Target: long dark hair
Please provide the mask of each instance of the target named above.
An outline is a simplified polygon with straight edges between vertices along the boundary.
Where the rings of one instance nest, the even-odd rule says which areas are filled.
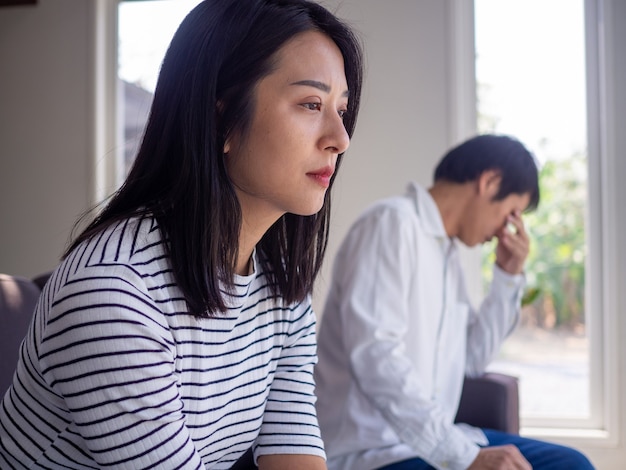
[[[299,33],[314,30],[324,33],[334,41],[342,53],[350,97],[344,124],[348,134],[352,137],[359,107],[362,79],[362,55],[360,43],[349,27],[320,5],[306,0],[206,0],[193,9],[183,21],[174,36],[163,61],[147,125],[137,157],[127,179],[96,218],[73,241],[65,254],[106,227],[129,216],[147,213],[155,216],[165,237],[175,278],[185,297],[191,313],[200,316],[210,316],[226,309],[219,285],[232,290],[242,214],[238,200],[225,168],[223,154],[225,140],[233,132],[245,133],[249,127],[254,109],[254,86],[275,67],[275,53],[289,40]],[[327,246],[330,211],[330,187],[322,208],[313,216],[284,215],[265,234],[257,247],[263,268],[268,274],[273,292],[290,303],[304,299],[311,291]],[[342,158],[340,154],[337,163],[338,170]]]

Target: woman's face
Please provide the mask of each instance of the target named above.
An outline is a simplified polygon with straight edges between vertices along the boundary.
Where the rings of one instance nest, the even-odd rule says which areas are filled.
[[[334,42],[322,33],[310,31],[297,35],[277,52],[277,60],[275,70],[257,83],[254,95],[254,112],[248,132],[243,136],[235,132],[225,143],[226,168],[233,183],[242,208],[244,225],[263,224],[267,228],[286,212],[310,216],[320,210],[340,153],[349,147],[349,137],[344,127],[342,117],[348,105],[348,91],[342,54]]]

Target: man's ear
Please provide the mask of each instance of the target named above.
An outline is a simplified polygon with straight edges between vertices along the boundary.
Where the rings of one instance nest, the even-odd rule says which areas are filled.
[[[500,188],[500,184],[502,179],[501,173],[497,170],[492,169],[490,170],[486,170],[481,173],[478,179],[478,191],[479,195],[485,196],[490,200],[494,198],[497,194]]]

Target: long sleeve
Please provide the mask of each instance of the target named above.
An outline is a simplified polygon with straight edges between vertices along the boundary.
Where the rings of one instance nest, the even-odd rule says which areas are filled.
[[[314,392],[313,369],[317,361],[315,332],[316,320],[309,298],[291,312],[292,319],[288,323],[287,338],[283,346],[269,394],[260,433],[255,446],[255,458],[261,455],[303,453],[320,456],[326,458],[320,434],[315,407],[316,398]]]
[[[93,275],[67,284],[57,295],[45,328],[38,353],[44,379],[58,395],[64,398],[71,422],[64,434],[67,441],[78,439],[88,446],[91,457],[102,467],[132,470],[157,466],[174,469],[201,469],[201,460],[191,440],[182,411],[183,405],[178,390],[174,360],[176,353],[173,340],[156,304],[138,287],[145,284],[128,266],[108,267],[105,274],[96,270]]]
[[[477,312],[471,310],[468,329],[466,374],[470,376],[476,376],[484,372],[486,368],[498,352],[502,343],[515,327],[519,319],[523,289],[525,285],[525,278],[523,274],[512,275],[507,273],[494,264],[493,273],[493,279],[487,295],[483,300]],[[461,296],[467,300],[467,295],[463,291]],[[460,287],[464,290],[462,282]]]

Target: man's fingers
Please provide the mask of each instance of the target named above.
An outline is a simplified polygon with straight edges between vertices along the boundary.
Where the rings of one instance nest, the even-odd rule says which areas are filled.
[[[515,228],[510,232],[517,235],[522,236],[527,238],[527,235],[522,217],[519,213],[515,213],[508,216],[507,221],[507,226]]]
[[[532,467],[522,454],[517,447],[511,444],[489,447],[482,448],[479,452],[478,456],[469,468],[471,470],[532,470]]]

